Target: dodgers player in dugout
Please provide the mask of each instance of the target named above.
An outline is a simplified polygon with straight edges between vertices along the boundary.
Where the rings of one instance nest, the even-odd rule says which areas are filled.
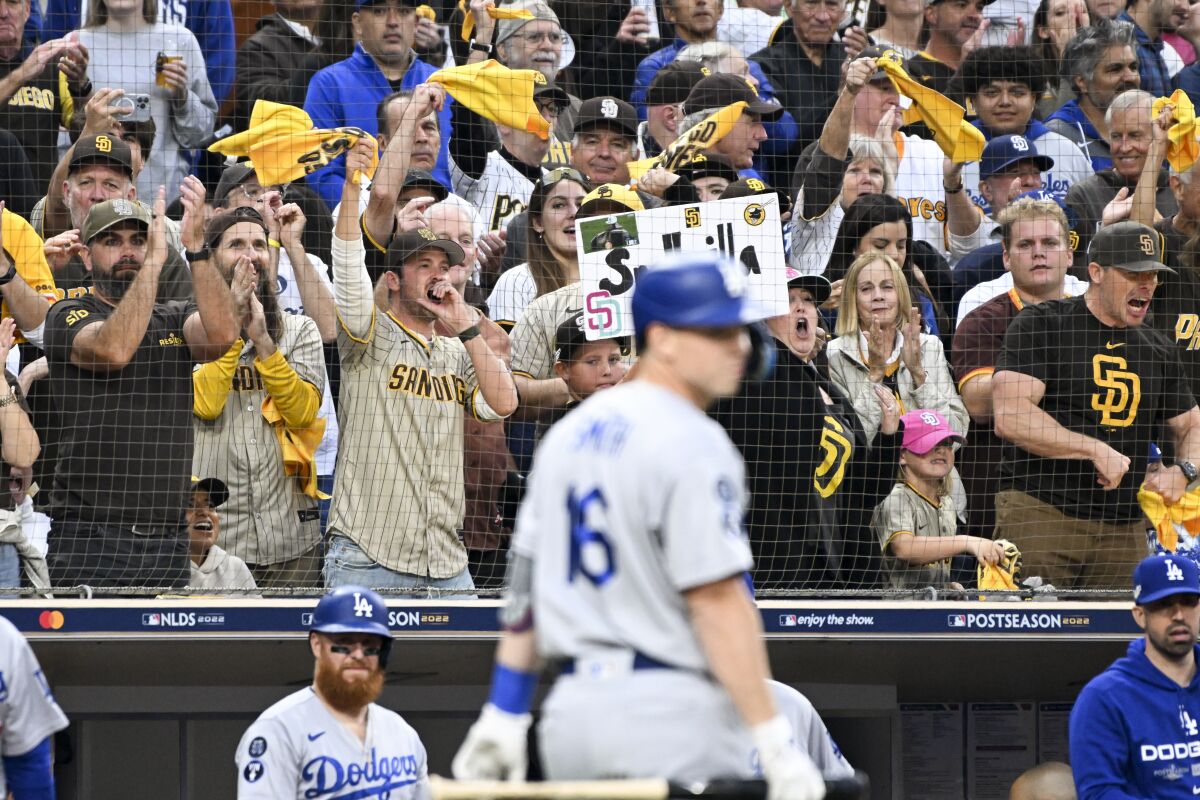
[[[683,781],[756,776],[751,751],[756,747],[771,800],[820,800],[825,794],[823,779],[810,759],[792,745],[793,731],[768,690],[769,669],[758,615],[743,576],[753,563],[742,523],[746,497],[744,462],[721,428],[703,413],[712,400],[734,393],[751,364],[752,338],[745,324],[767,315],[744,296],[745,276],[741,268],[715,254],[683,256],[646,271],[637,280],[632,305],[640,361],[638,379],[593,396],[549,431],[536,455],[513,541],[506,600],[490,698],[452,763],[457,779],[524,779],[529,713],[542,662],[556,662],[560,676],[544,705],[539,731],[543,764],[550,780],[658,776]]]
[[[237,750],[238,800],[337,797],[375,797],[396,800],[426,800],[430,797],[426,751],[415,731],[397,714],[373,702],[381,695],[392,639],[387,623],[387,607],[380,596],[367,588],[352,585],[340,587],[326,594],[315,607],[308,640],[315,660],[313,684],[287,696],[266,710],[244,733]]]
[[[1200,795],[1200,681],[1197,674],[1197,635],[1200,628],[1200,572],[1193,560],[1172,554],[1150,556],[1139,563],[1133,574],[1134,618],[1145,635],[1129,644],[1127,654],[1083,687],[1069,720],[1070,756],[1079,800],[1130,800],[1137,798],[1164,800]]]
[[[36,657],[28,643],[14,625],[0,616],[0,797],[10,797],[14,800],[52,800],[56,795],[52,764],[52,735],[68,726],[67,718],[56,702]]]

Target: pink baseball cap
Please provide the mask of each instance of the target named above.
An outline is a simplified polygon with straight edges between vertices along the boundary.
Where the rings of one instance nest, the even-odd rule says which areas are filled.
[[[936,411],[928,409],[917,409],[907,413],[901,418],[904,425],[902,448],[918,455],[925,455],[948,438],[960,443],[964,438],[956,433],[942,415]]]

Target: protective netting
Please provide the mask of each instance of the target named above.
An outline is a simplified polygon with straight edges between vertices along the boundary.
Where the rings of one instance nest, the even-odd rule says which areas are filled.
[[[1200,520],[1200,415],[1193,396],[1200,370],[1197,144],[1191,91],[1200,85],[1200,14],[1157,2],[1012,1],[640,0],[603,4],[553,0],[418,5],[412,0],[312,1],[0,0],[0,141],[4,317],[0,340],[14,394],[0,398],[0,444],[11,487],[0,510],[0,585],[18,594],[85,586],[100,594],[210,593],[311,594],[348,582],[402,595],[458,597],[499,593],[538,441],[574,406],[635,376],[639,354],[630,302],[640,273],[678,252],[726,255],[727,282],[764,307],[744,371],[666,351],[684,397],[705,406],[746,460],[745,528],[757,560],[751,578],[762,596],[976,597],[981,589],[1039,597],[1126,595],[1133,564],[1155,549],[1193,553]],[[673,324],[700,336],[726,323],[681,296]]]

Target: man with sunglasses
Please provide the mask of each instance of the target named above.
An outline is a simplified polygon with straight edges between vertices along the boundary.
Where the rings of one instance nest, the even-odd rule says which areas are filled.
[[[315,660],[313,683],[270,706],[245,732],[236,750],[239,800],[315,797],[372,797],[408,800],[430,796],[426,751],[416,732],[396,713],[375,703],[382,691],[392,639],[388,625],[388,609],[382,598],[368,588],[347,585],[325,594],[311,614],[309,645]]]
[[[1197,673],[1197,636],[1200,631],[1200,577],[1195,561],[1177,554],[1152,555],[1139,563],[1133,573],[1133,618],[1144,635],[1129,644],[1127,653],[1084,687],[1072,711],[1069,726],[1070,759],[1079,800],[1103,798],[1186,798],[1200,794],[1200,682]]]

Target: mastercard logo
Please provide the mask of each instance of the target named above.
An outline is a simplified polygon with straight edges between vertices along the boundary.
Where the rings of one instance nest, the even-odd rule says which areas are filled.
[[[55,610],[53,611],[42,611],[38,618],[40,627],[47,630],[59,630],[64,626],[65,620],[64,614],[60,611]]]

